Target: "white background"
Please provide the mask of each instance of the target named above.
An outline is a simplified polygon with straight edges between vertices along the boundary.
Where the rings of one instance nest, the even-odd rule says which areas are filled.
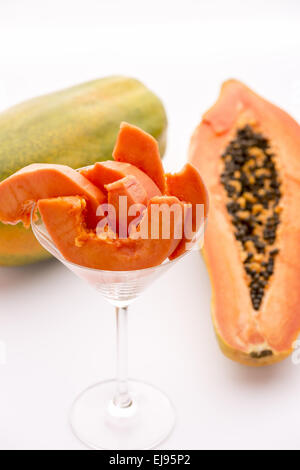
[[[169,118],[168,150],[164,162],[169,171],[178,169],[185,162],[189,139],[202,114],[214,101],[222,81],[231,77],[242,79],[259,92],[300,118],[300,4],[299,0],[203,1],[63,0],[47,2],[28,0],[0,0],[0,110],[21,100],[87,80],[112,74],[130,75],[142,80],[164,100]],[[299,418],[300,412],[300,366],[293,365],[291,359],[270,368],[250,369],[231,362],[221,355],[215,339],[210,318],[210,285],[204,264],[199,254],[194,253],[157,282],[132,306],[130,320],[130,375],[154,383],[167,392],[177,408],[178,417],[176,430],[160,448],[179,449],[300,448]],[[67,417],[72,400],[82,389],[94,382],[111,377],[114,371],[114,316],[109,305],[95,292],[56,261],[25,268],[0,269],[0,340],[6,343],[7,365],[0,365],[0,449],[84,449],[70,432]]]

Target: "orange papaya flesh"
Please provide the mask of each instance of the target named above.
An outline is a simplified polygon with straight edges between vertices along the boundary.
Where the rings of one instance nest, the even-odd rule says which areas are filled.
[[[144,213],[140,223],[137,228],[135,225],[129,228],[129,236],[132,237],[145,235],[149,238],[162,240],[167,239],[171,240],[170,247],[168,254],[168,258],[172,260],[179,256],[181,253],[173,256],[182,240],[184,232],[184,226],[191,213],[191,204],[181,202],[176,196],[156,196],[149,201],[147,209]]]
[[[212,316],[217,336],[223,352],[232,359],[251,366],[269,365],[286,357],[293,351],[293,343],[300,331],[300,269],[297,261],[300,255],[300,225],[298,214],[300,203],[300,126],[285,112],[259,96],[243,84],[231,79],[223,85],[218,101],[206,114],[192,137],[189,152],[189,159],[201,172],[210,193],[210,215],[207,226],[204,248],[204,255],[210,275],[213,289]]]
[[[113,157],[115,161],[129,163],[140,169],[150,177],[158,187],[163,194],[165,190],[165,184],[164,171],[159,151],[158,143],[152,136],[136,126],[123,122],[120,127],[120,129],[113,152]]]
[[[38,202],[38,208],[44,223],[55,244],[67,260],[80,265],[97,269],[119,271],[141,269],[155,266],[160,264],[172,253],[179,241],[175,237],[177,225],[182,223],[182,216],[174,219],[170,234],[170,238],[166,239],[160,237],[156,239],[148,238],[125,238],[127,239],[97,237],[95,231],[88,230],[85,225],[86,200],[78,196],[65,197],[45,199]],[[149,202],[146,216],[149,216],[151,206],[163,204],[171,205],[175,202],[180,203],[177,198],[157,197]],[[152,219],[150,215],[148,227],[150,234]]]
[[[21,220],[25,226],[30,226],[30,216],[32,204],[40,199],[61,196],[80,195],[86,198],[87,202],[87,222],[89,227],[95,227],[97,220],[96,213],[98,205],[105,201],[105,194],[78,172],[64,165],[48,164],[32,164],[17,172],[0,183],[0,220],[5,223],[15,224]]]
[[[166,190],[167,194],[175,196],[180,200],[190,203],[192,206],[192,210],[191,214],[186,214],[187,219],[191,215],[191,227],[194,234],[196,234],[200,227],[201,223],[205,223],[203,219],[207,217],[209,208],[209,202],[207,190],[199,172],[191,163],[187,163],[181,171],[175,174],[166,174]],[[172,259],[181,255],[186,251],[186,244],[192,240],[185,235],[172,255],[171,258]],[[202,205],[202,215],[199,211],[199,215],[197,218],[197,205]]]
[[[161,195],[161,191],[151,178],[141,170],[130,163],[110,161],[103,162],[98,162],[94,165],[80,171],[81,174],[100,189],[105,192],[105,186],[121,179],[127,176],[134,176],[145,190],[147,194],[147,198],[149,201],[152,197]]]
[[[128,226],[135,219],[136,215],[129,215],[131,206],[135,206],[140,209],[144,208],[148,201],[146,191],[134,176],[130,175],[104,186],[108,194],[108,204],[112,205],[114,209],[114,214],[112,214],[112,220],[110,224],[113,229],[119,234],[123,234],[125,238],[128,236]],[[119,199],[122,198],[126,198],[125,208],[122,204],[124,202]]]

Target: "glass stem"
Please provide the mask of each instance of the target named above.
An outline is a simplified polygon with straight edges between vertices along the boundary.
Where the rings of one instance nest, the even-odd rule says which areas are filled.
[[[116,321],[117,343],[116,373],[116,390],[114,400],[114,404],[119,407],[124,408],[131,406],[132,402],[128,390],[128,333],[127,329],[128,323],[128,307],[116,307]]]

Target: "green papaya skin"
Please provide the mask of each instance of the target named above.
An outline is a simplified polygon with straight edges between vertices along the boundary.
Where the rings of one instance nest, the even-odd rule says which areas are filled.
[[[159,144],[161,156],[165,152],[167,120],[165,110],[160,99],[140,82],[134,79],[120,76],[114,76],[93,81],[29,100],[0,113],[0,182],[26,165],[33,163],[49,163],[64,164],[74,168],[78,168],[112,158],[112,152],[121,122],[126,121],[141,128],[155,137]],[[27,264],[45,259],[47,255],[34,238],[30,230],[26,232],[21,224],[9,227],[0,223],[0,266],[7,266]]]

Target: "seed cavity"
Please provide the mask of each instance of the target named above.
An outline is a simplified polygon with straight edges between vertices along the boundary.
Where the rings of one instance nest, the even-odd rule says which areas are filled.
[[[271,350],[264,350],[260,352],[254,352],[250,353],[250,357],[254,359],[259,359],[271,356],[273,355],[273,351]]]
[[[271,150],[268,139],[260,133],[254,131],[253,127],[247,125],[237,131],[235,138],[230,142],[222,156],[224,167],[221,177],[221,182],[226,191],[228,199],[226,206],[232,222],[235,228],[235,237],[242,247],[242,259],[247,277],[252,304],[255,310],[259,310],[270,279],[274,272],[275,259],[280,250],[275,246],[277,230],[280,223],[280,215],[281,185],[275,162],[275,156]],[[260,354],[270,353],[272,351],[264,351]]]

